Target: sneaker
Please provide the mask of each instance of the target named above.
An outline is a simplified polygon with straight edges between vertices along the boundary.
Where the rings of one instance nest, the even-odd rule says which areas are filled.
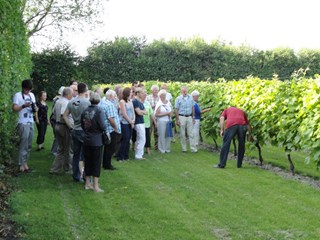
[[[212,167],[217,168],[222,168],[222,169],[226,167],[219,165],[221,164],[217,164]]]

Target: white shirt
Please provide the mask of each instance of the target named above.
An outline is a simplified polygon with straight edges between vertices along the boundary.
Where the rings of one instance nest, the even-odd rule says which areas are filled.
[[[34,95],[31,91],[30,93],[26,95],[21,92],[18,92],[14,95],[13,100],[13,104],[15,104],[19,106],[21,106],[26,103],[31,103],[32,101],[35,105],[36,100]],[[22,109],[17,113],[19,114],[18,123],[23,123],[21,124],[28,123],[33,123],[34,121],[32,109],[31,105],[30,107],[27,107]]]
[[[156,114],[156,112],[158,108],[160,109],[160,113],[164,113],[171,112],[172,110],[172,106],[170,102],[168,101],[165,105],[160,99],[157,103],[156,107],[155,108],[154,114]],[[171,117],[167,115],[164,116],[158,117],[157,116],[157,120],[161,122],[167,122],[172,119],[171,118]]]
[[[69,102],[69,100],[67,98],[63,97],[61,97],[56,103],[54,108],[56,119],[57,122],[64,123],[64,121],[61,115],[63,115],[66,109]],[[70,114],[68,115],[69,119],[73,122]]]

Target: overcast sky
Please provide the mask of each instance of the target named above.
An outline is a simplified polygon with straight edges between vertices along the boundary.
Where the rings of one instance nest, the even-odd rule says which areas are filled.
[[[227,42],[231,42],[235,45],[245,44],[262,50],[280,47],[288,47],[297,50],[303,48],[320,49],[319,10],[320,12],[320,0],[280,0],[109,0],[106,4],[104,18],[104,25],[93,32],[84,32],[75,35],[71,34],[65,38],[77,52],[83,55],[92,42],[103,40],[112,40],[116,36],[124,37],[137,36],[145,36],[149,42],[155,39],[163,38],[167,40],[174,38],[186,39],[197,35],[209,42],[218,38]]]

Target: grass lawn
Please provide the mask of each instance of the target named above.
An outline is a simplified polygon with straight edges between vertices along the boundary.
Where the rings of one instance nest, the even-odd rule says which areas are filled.
[[[202,150],[197,153],[181,153],[179,141],[172,144],[172,153],[162,154],[155,152],[145,160],[120,163],[113,161],[117,171],[101,171],[100,183],[105,193],[96,193],[83,189],[83,184],[73,182],[70,175],[54,176],[48,174],[53,158],[49,151],[52,140],[52,132],[49,126],[46,141],[45,150],[36,153],[34,145],[29,165],[37,171],[30,174],[23,174],[13,179],[16,190],[11,197],[12,217],[22,228],[24,239],[109,239],[142,240],[161,239],[165,240],[190,239],[246,239],[319,239],[320,233],[320,190],[294,180],[286,179],[273,173],[245,163],[242,169],[237,169],[234,160],[228,161],[226,169],[216,169],[211,166],[218,162],[218,154]],[[263,153],[266,159],[279,159],[285,156],[281,151],[268,150]],[[309,171],[309,166],[301,165],[301,170]],[[309,173],[319,176],[319,172],[313,170]]]

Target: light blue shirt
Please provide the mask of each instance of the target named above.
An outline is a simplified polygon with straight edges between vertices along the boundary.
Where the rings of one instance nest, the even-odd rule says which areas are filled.
[[[185,95],[187,96],[180,95],[180,96],[176,98],[175,103],[175,109],[178,109],[178,114],[183,115],[192,115],[193,111],[192,112],[194,104],[195,103],[191,95]]]

